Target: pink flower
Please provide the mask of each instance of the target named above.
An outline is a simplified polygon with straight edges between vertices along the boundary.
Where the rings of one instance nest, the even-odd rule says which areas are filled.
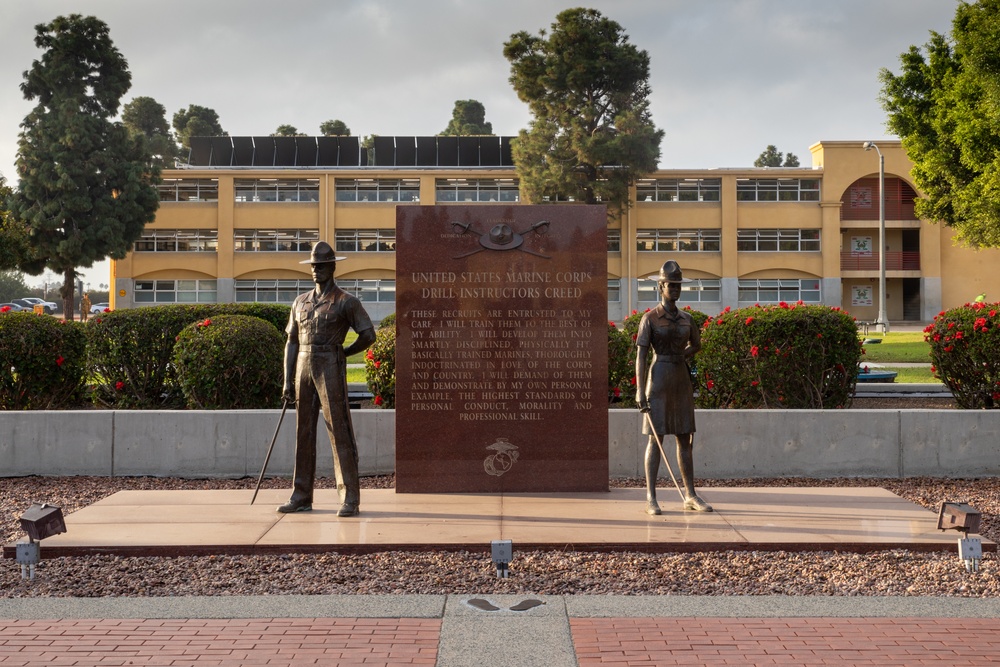
[[[615,397],[619,397],[621,396],[621,392],[620,388],[616,387],[615,387],[613,391],[613,393]]]
[[[123,381],[117,381],[115,385],[115,389],[120,392],[124,387],[125,386]]]
[[[757,357],[759,353],[759,347],[755,345],[756,346],[752,346],[750,352],[753,357]]]
[[[779,307],[783,309],[789,309],[789,304],[786,302],[782,301],[780,302],[779,303]]]
[[[200,327],[206,327],[211,325],[212,324],[211,319],[205,319],[205,320],[197,325]]]
[[[750,325],[754,320],[755,319],[751,316],[752,317],[747,317],[745,321],[745,325]]]
[[[0,307],[0,313],[6,313],[12,310],[10,306],[2,306],[4,307]]]
[[[637,380],[636,376],[634,376],[630,379],[630,383],[633,387],[634,386],[637,384]]]
[[[817,339],[821,339],[822,338],[822,334],[821,333],[817,333]]]
[[[710,390],[714,389],[715,385],[714,381],[712,380],[708,380],[706,384],[707,388]]]
[[[366,350],[366,359],[371,360],[375,357],[374,356],[373,353],[371,349]]]
[[[997,311],[996,310],[993,310],[989,311],[989,316],[991,317],[995,317],[997,313]]]
[[[59,356],[56,360],[56,364],[61,367],[61,366],[64,362],[64,358],[61,356]]]
[[[751,382],[751,386],[757,386],[759,385],[759,381],[758,380],[754,380]]]
[[[376,406],[380,406],[384,403],[383,398],[379,395],[378,395],[374,397],[374,403]]]
[[[373,365],[377,369],[381,368],[380,367],[381,363],[379,360],[375,360]]]

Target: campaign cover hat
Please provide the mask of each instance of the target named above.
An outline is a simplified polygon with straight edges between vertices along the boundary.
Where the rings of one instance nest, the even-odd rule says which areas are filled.
[[[338,261],[344,261],[346,257],[336,257],[331,246],[324,241],[319,241],[313,247],[308,260],[298,262],[301,264],[311,264],[334,263]]]

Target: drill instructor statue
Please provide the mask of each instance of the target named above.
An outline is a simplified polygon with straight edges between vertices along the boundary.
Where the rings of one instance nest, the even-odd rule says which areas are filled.
[[[277,508],[282,514],[312,510],[316,463],[317,423],[321,409],[332,446],[337,488],[341,505],[337,515],[344,517],[358,515],[360,500],[357,446],[350,417],[346,378],[346,358],[366,349],[375,341],[374,328],[360,301],[337,286],[334,277],[337,258],[328,243],[320,241],[313,248],[309,260],[300,263],[309,263],[316,288],[294,299],[286,331],[288,336],[285,350],[283,400],[296,404],[296,443],[292,493],[289,501]],[[343,345],[348,329],[356,330],[358,337],[347,349]]]
[[[662,443],[664,435],[675,434],[677,457],[684,489],[684,509],[705,512],[712,512],[712,507],[697,495],[694,484],[693,439],[695,424],[693,389],[688,362],[701,348],[700,333],[690,314],[678,309],[676,303],[680,296],[681,284],[688,281],[675,261],[669,259],[661,268],[657,283],[662,303],[642,316],[636,340],[637,350],[636,367],[637,401],[640,411],[649,414],[650,419],[643,421],[643,432],[649,436],[645,457],[645,468],[647,487],[647,513],[653,515],[662,514],[656,499],[656,482],[661,458],[661,454],[650,426],[654,425],[656,434]],[[646,361],[650,346],[654,352],[651,365]]]

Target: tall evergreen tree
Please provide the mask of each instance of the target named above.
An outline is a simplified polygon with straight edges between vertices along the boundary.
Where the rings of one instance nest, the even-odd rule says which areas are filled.
[[[148,148],[156,163],[162,167],[173,167],[175,158],[179,155],[178,147],[166,119],[166,109],[153,98],[145,96],[138,96],[123,107],[122,121],[131,134],[143,136],[147,142]]]
[[[210,108],[192,104],[176,112],[173,117],[172,124],[178,140],[184,149],[190,149],[190,137],[195,136],[223,136],[227,134],[221,126],[217,112]]]
[[[493,135],[492,124],[485,120],[485,106],[479,101],[470,99],[471,100],[457,100],[454,106],[452,119],[441,135],[456,136]]]
[[[76,267],[90,267],[96,260],[124,258],[147,223],[152,221],[159,203],[155,184],[160,177],[142,138],[131,136],[122,123],[110,121],[119,111],[120,101],[132,83],[126,60],[111,41],[107,25],[97,18],[73,14],[36,27],[35,44],[45,52],[25,74],[21,89],[26,99],[38,102],[21,124],[17,154],[18,188],[11,199],[11,216],[27,228],[28,249],[18,262],[20,269],[35,275],[47,267],[65,278],[60,290],[66,318],[72,318]]]
[[[589,203],[606,202],[611,216],[617,216],[629,206],[629,187],[640,177],[657,168],[663,131],[656,128],[649,113],[649,55],[631,44],[621,26],[595,10],[578,8],[561,11],[550,31],[532,35],[524,31],[514,34],[504,46],[504,54],[511,64],[510,81],[521,100],[528,104],[533,117],[527,130],[521,130],[512,147],[523,201],[534,202],[571,196]]]
[[[350,136],[351,132],[348,126],[342,120],[327,120],[320,124],[320,133],[324,136]]]
[[[800,167],[799,158],[790,152],[784,154],[776,149],[775,145],[768,145],[753,163],[754,167]]]

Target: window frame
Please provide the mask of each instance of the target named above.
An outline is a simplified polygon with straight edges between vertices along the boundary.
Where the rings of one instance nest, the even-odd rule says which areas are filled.
[[[821,179],[817,178],[785,177],[771,177],[766,178],[748,177],[736,179],[736,202],[795,202],[818,203],[821,199]]]
[[[319,178],[294,177],[281,177],[269,178],[259,177],[257,178],[234,178],[233,184],[234,190],[234,202],[239,203],[319,203]]]
[[[738,279],[738,303],[794,303],[800,301],[809,304],[817,304],[822,303],[822,284],[819,278],[776,278],[772,279]],[[752,294],[755,298],[746,298]]]
[[[337,178],[334,185],[335,193],[335,201],[339,203],[364,203],[368,204],[385,203],[420,203],[420,178],[363,178],[345,179]]]
[[[133,302],[137,305],[153,305],[177,303],[185,304],[190,303],[218,303],[218,279],[133,279]]]
[[[472,203],[486,203],[503,204],[516,203],[520,201],[519,190],[519,179],[515,178],[435,178],[435,202],[444,204],[453,203],[465,204]]]
[[[233,229],[234,252],[240,253],[247,252],[288,252],[297,253],[310,252],[314,244],[319,241],[319,229],[291,229],[271,228],[267,229],[247,228]]]
[[[673,178],[669,179],[639,179],[636,183],[636,201],[640,204],[659,202],[676,202],[717,203],[721,202],[721,178]]]
[[[737,252],[814,252],[818,253],[822,251],[821,232],[820,228],[749,228],[737,230]]]
[[[636,252],[721,252],[721,229],[714,228],[696,229],[676,229],[649,228],[636,230]]]
[[[133,245],[133,252],[147,253],[152,252],[218,252],[218,230],[212,229],[146,229]],[[181,248],[182,243],[187,243],[186,247]]]

